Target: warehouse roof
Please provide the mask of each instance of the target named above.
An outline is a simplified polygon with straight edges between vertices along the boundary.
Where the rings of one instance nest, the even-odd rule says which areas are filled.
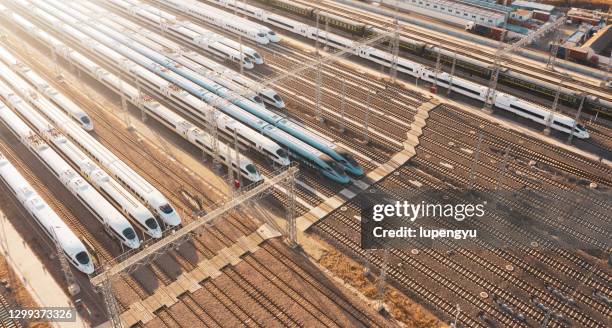
[[[512,6],[515,7],[527,8],[535,10],[539,10],[551,13],[555,8],[555,6],[538,3],[528,1],[516,0],[518,1],[513,1]]]

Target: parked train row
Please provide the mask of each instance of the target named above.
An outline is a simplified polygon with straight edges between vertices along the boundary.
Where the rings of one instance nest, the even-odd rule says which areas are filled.
[[[102,18],[98,20],[106,25],[119,24],[112,27],[120,31],[135,41],[171,58],[180,64],[211,79],[236,93],[240,93],[244,97],[259,104],[267,104],[282,110],[285,106],[283,101],[272,88],[262,87],[258,83],[196,52],[184,48],[173,41],[159,34],[149,30],[124,18],[114,14],[91,2],[81,1],[72,3],[71,7],[89,16],[95,15]]]
[[[160,103],[140,93],[132,83],[120,79],[115,75],[105,70],[81,54],[69,48],[63,43],[37,27],[21,16],[2,9],[2,14],[12,22],[41,42],[55,49],[59,55],[71,62],[97,80],[119,94],[123,93],[129,102],[145,111],[148,115],[169,128],[207,154],[211,155],[214,145],[212,139],[209,134],[199,129],[192,123],[182,118]],[[239,157],[240,170],[245,178],[253,182],[261,181],[262,177],[251,160],[243,155]],[[227,153],[232,160],[232,165],[236,171],[237,164],[236,154],[232,148],[219,141],[217,145],[222,163],[227,163]],[[281,147],[271,142],[266,143],[265,137],[258,140],[253,138],[253,143],[266,152],[278,151]],[[219,127],[232,135],[237,123],[229,118],[224,120],[219,118]],[[260,136],[257,134],[241,134],[241,130],[238,126],[237,131],[239,136],[245,138]],[[288,158],[278,160],[278,165],[289,165]],[[145,71],[155,77],[155,75]]]
[[[142,2],[134,0],[109,0],[107,3],[127,14],[154,27],[159,29],[175,38],[179,39],[203,50],[215,56],[238,64],[247,69],[255,68],[255,64],[263,64],[263,57],[253,49],[244,45],[241,48],[240,44],[226,37],[206,29],[187,21],[181,21],[171,14]]]
[[[421,64],[402,58],[398,58],[397,63],[393,63],[393,54],[371,47],[356,46],[357,42],[335,34],[323,31],[297,21],[271,13],[257,7],[233,0],[212,0],[220,5],[239,11],[254,18],[311,39],[319,39],[320,42],[339,49],[349,49],[356,55],[382,65],[389,67],[395,64],[398,71],[408,74],[417,79],[421,79],[436,85],[447,88],[466,96],[484,102],[489,88],[461,78],[452,76],[443,72],[436,75],[435,70]],[[584,127],[573,119],[561,114],[551,112],[547,109],[538,105],[502,92],[496,91],[492,98],[495,106],[541,124],[550,124],[553,129],[567,133],[572,133],[577,137],[583,139],[589,138],[589,134]]]
[[[259,2],[316,21],[318,15],[321,24],[325,24],[348,32],[359,37],[366,37],[377,34],[383,34],[388,31],[357,20],[351,20],[320,10],[316,7],[300,4],[290,0],[255,0]],[[399,45],[402,49],[417,55],[436,61],[439,53],[442,62],[452,66],[454,60],[457,67],[463,69],[471,74],[475,74],[487,79],[491,79],[492,67],[491,63],[483,61],[447,50],[434,45],[429,45],[423,42],[400,35]],[[551,99],[555,97],[558,87],[557,85],[537,79],[507,68],[502,68],[499,74],[499,82],[523,90]],[[612,101],[589,95],[585,100],[584,106],[587,111],[591,110],[600,112],[612,116]],[[578,107],[582,97],[581,92],[561,87],[559,101],[571,107]],[[222,3],[232,12],[234,11],[234,1],[229,0]],[[247,5],[245,13],[251,10]],[[259,13],[253,10],[253,14],[257,15]]]
[[[0,178],[14,196],[22,205],[40,227],[45,234],[55,243],[59,244],[70,263],[83,273],[90,274],[94,273],[94,265],[91,257],[87,249],[83,243],[58,215],[39,195],[8,159],[0,152]],[[4,105],[0,104],[0,111],[6,111]]]
[[[110,201],[112,205],[121,210],[123,215],[150,237],[159,238],[163,235],[161,228],[151,212],[114,179],[109,176],[105,171],[92,160],[74,143],[69,138],[70,134],[63,131],[70,128],[88,136],[84,131],[73,122],[66,119],[65,115],[47,99],[38,96],[32,88],[5,65],[0,62],[0,76],[8,82],[23,98],[16,96],[7,86],[0,82],[0,94],[5,101],[11,101],[12,106],[38,133],[42,138],[55,147],[58,152],[78,169],[81,174],[93,187]],[[36,112],[33,106],[49,117],[54,117],[59,130],[54,128],[52,123]],[[25,98],[32,105],[30,106],[20,101]],[[6,52],[3,48],[0,52]]]
[[[0,119],[4,124],[54,175],[93,215],[97,219],[102,223],[108,233],[120,240],[122,244],[132,249],[139,248],[140,241],[132,226],[122,214],[116,209],[94,188],[84,179],[54,150],[19,117],[11,110],[3,108],[0,112]],[[23,101],[7,90],[6,86],[2,84],[2,100],[14,108],[28,106]],[[66,140],[62,136],[53,131],[48,131],[49,135],[53,132],[60,143]]]
[[[330,141],[268,110],[254,102],[233,93],[228,89],[176,62],[172,59],[122,35],[116,24],[110,22],[108,26],[96,23],[96,29],[133,50],[143,55],[147,58],[213,93],[217,96],[228,100],[235,105],[282,130],[322,152],[341,164],[347,172],[357,176],[363,175],[363,171],[348,152]],[[79,7],[73,5],[71,9],[57,1],[49,1],[50,4],[72,16],[64,18],[69,22],[71,18],[80,21],[87,20],[93,18],[76,11]],[[180,86],[197,96],[201,96],[201,90],[194,89],[190,84]],[[213,97],[209,103],[218,106],[219,102]],[[225,106],[220,106],[220,110],[225,111]]]
[[[279,42],[280,38],[276,33],[267,27],[259,24],[254,23],[246,19],[229,14],[223,10],[192,0],[155,0],[159,3],[171,7],[198,19],[228,31],[238,34],[254,41],[260,44],[267,44],[271,42]]]
[[[126,64],[127,57],[160,76],[175,85],[187,90],[191,95],[180,92],[181,103],[176,103],[172,93],[172,86],[164,87],[169,82],[143,80],[140,85],[151,90],[165,98],[173,101],[175,105],[186,105],[182,99],[191,97],[191,102],[196,101],[197,106],[187,106],[186,110],[205,123],[211,112],[210,107],[202,108],[201,100],[215,105],[221,113],[215,113],[218,118],[223,113],[227,114],[253,129],[253,133],[265,136],[282,146],[285,150],[281,148],[275,153],[266,152],[251,143],[252,138],[246,139],[246,145],[264,153],[267,157],[271,155],[281,157],[289,155],[305,165],[314,169],[331,180],[347,184],[351,179],[345,174],[344,166],[328,156],[323,152],[315,148],[225,100],[203,89],[191,81],[173,72],[162,67],[157,63],[122,45],[94,29],[82,24],[77,24],[80,29],[73,28],[68,24],[60,24],[60,22],[71,22],[76,23],[75,19],[61,12],[42,1],[34,1],[39,8],[27,5],[22,8],[28,8],[28,13],[33,15],[49,27],[55,29],[78,44],[87,45],[85,49],[115,68],[124,70],[132,75],[132,71],[138,72],[137,78],[141,78],[143,72],[137,69],[138,65]],[[39,9],[54,13],[61,18],[56,18]],[[83,34],[83,32],[95,37],[96,41]],[[203,116],[202,109],[209,112]],[[97,41],[103,42],[107,46],[102,46]],[[114,50],[121,52],[125,57],[118,54]],[[26,1],[14,1],[19,4]],[[86,25],[95,25],[94,21]],[[344,160],[350,165],[352,161]],[[336,151],[331,148],[328,152]]]

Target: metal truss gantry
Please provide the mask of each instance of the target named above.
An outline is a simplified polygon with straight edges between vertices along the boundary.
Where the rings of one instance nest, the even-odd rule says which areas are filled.
[[[244,203],[256,197],[265,193],[270,189],[279,184],[287,183],[286,181],[294,178],[298,171],[298,165],[291,165],[280,173],[263,181],[262,183],[250,189],[245,191],[204,215],[200,216],[180,229],[171,233],[159,241],[154,243],[116,264],[107,268],[90,279],[92,285],[99,287],[109,280],[116,276],[130,273],[142,266],[146,265],[168,251],[179,246],[190,238],[192,234],[202,229],[213,226],[217,222],[223,218],[225,214]]]

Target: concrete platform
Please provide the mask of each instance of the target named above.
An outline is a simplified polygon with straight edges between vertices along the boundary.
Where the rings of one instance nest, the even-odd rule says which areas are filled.
[[[25,241],[4,214],[0,210],[0,227],[2,230],[0,233],[0,252],[5,258],[9,265],[36,303],[42,307],[74,307],[74,305],[64,289],[59,285],[47,270],[36,254]],[[87,327],[88,325],[83,319],[79,313],[76,313],[76,318],[75,322],[67,322],[49,323],[53,327]]]
[[[353,198],[360,192],[379,181],[396,170],[410,160],[416,153],[415,148],[419,143],[419,138],[422,134],[422,130],[426,125],[426,121],[429,116],[429,112],[442,103],[434,98],[418,107],[414,122],[412,123],[411,128],[407,134],[407,140],[403,142],[404,149],[395,155],[388,161],[369,173],[361,179],[354,181],[352,185],[342,190],[334,196],[328,198],[319,205],[297,219],[297,226],[300,231],[304,231],[336,209],[342,206]]]
[[[238,239],[236,243],[219,251],[216,256],[211,259],[200,262],[196,268],[192,271],[183,273],[173,282],[167,286],[162,286],[157,289],[154,294],[143,300],[138,301],[130,305],[128,310],[120,315],[121,319],[126,327],[133,326],[139,322],[145,324],[155,318],[155,312],[164,307],[168,308],[178,302],[178,297],[186,293],[192,293],[203,287],[200,284],[207,279],[213,279],[220,275],[223,267],[240,263],[241,257],[248,253],[256,251],[264,240],[281,236],[281,234],[265,223],[258,230],[247,236],[243,236]],[[105,323],[97,327],[104,327],[109,323]]]

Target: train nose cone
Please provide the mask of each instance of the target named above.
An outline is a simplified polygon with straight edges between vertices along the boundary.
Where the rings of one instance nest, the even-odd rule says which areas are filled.
[[[152,235],[150,236],[154,238],[158,239],[156,238],[161,238],[163,233],[162,233],[161,229],[158,228],[158,229],[153,230],[150,235]]]
[[[346,169],[352,174],[356,176],[362,176],[364,174],[364,170],[360,167],[347,167]]]
[[[93,264],[89,263],[89,264],[81,266],[81,271],[86,274],[89,275],[93,274],[95,270]]]
[[[135,239],[130,240],[127,242],[127,246],[132,249],[136,249],[139,248],[140,244],[140,240],[139,242],[138,238],[133,238]]]
[[[163,217],[162,218],[165,224],[172,227],[180,225],[181,221],[180,217],[175,212],[172,213],[167,215],[163,215]]]

